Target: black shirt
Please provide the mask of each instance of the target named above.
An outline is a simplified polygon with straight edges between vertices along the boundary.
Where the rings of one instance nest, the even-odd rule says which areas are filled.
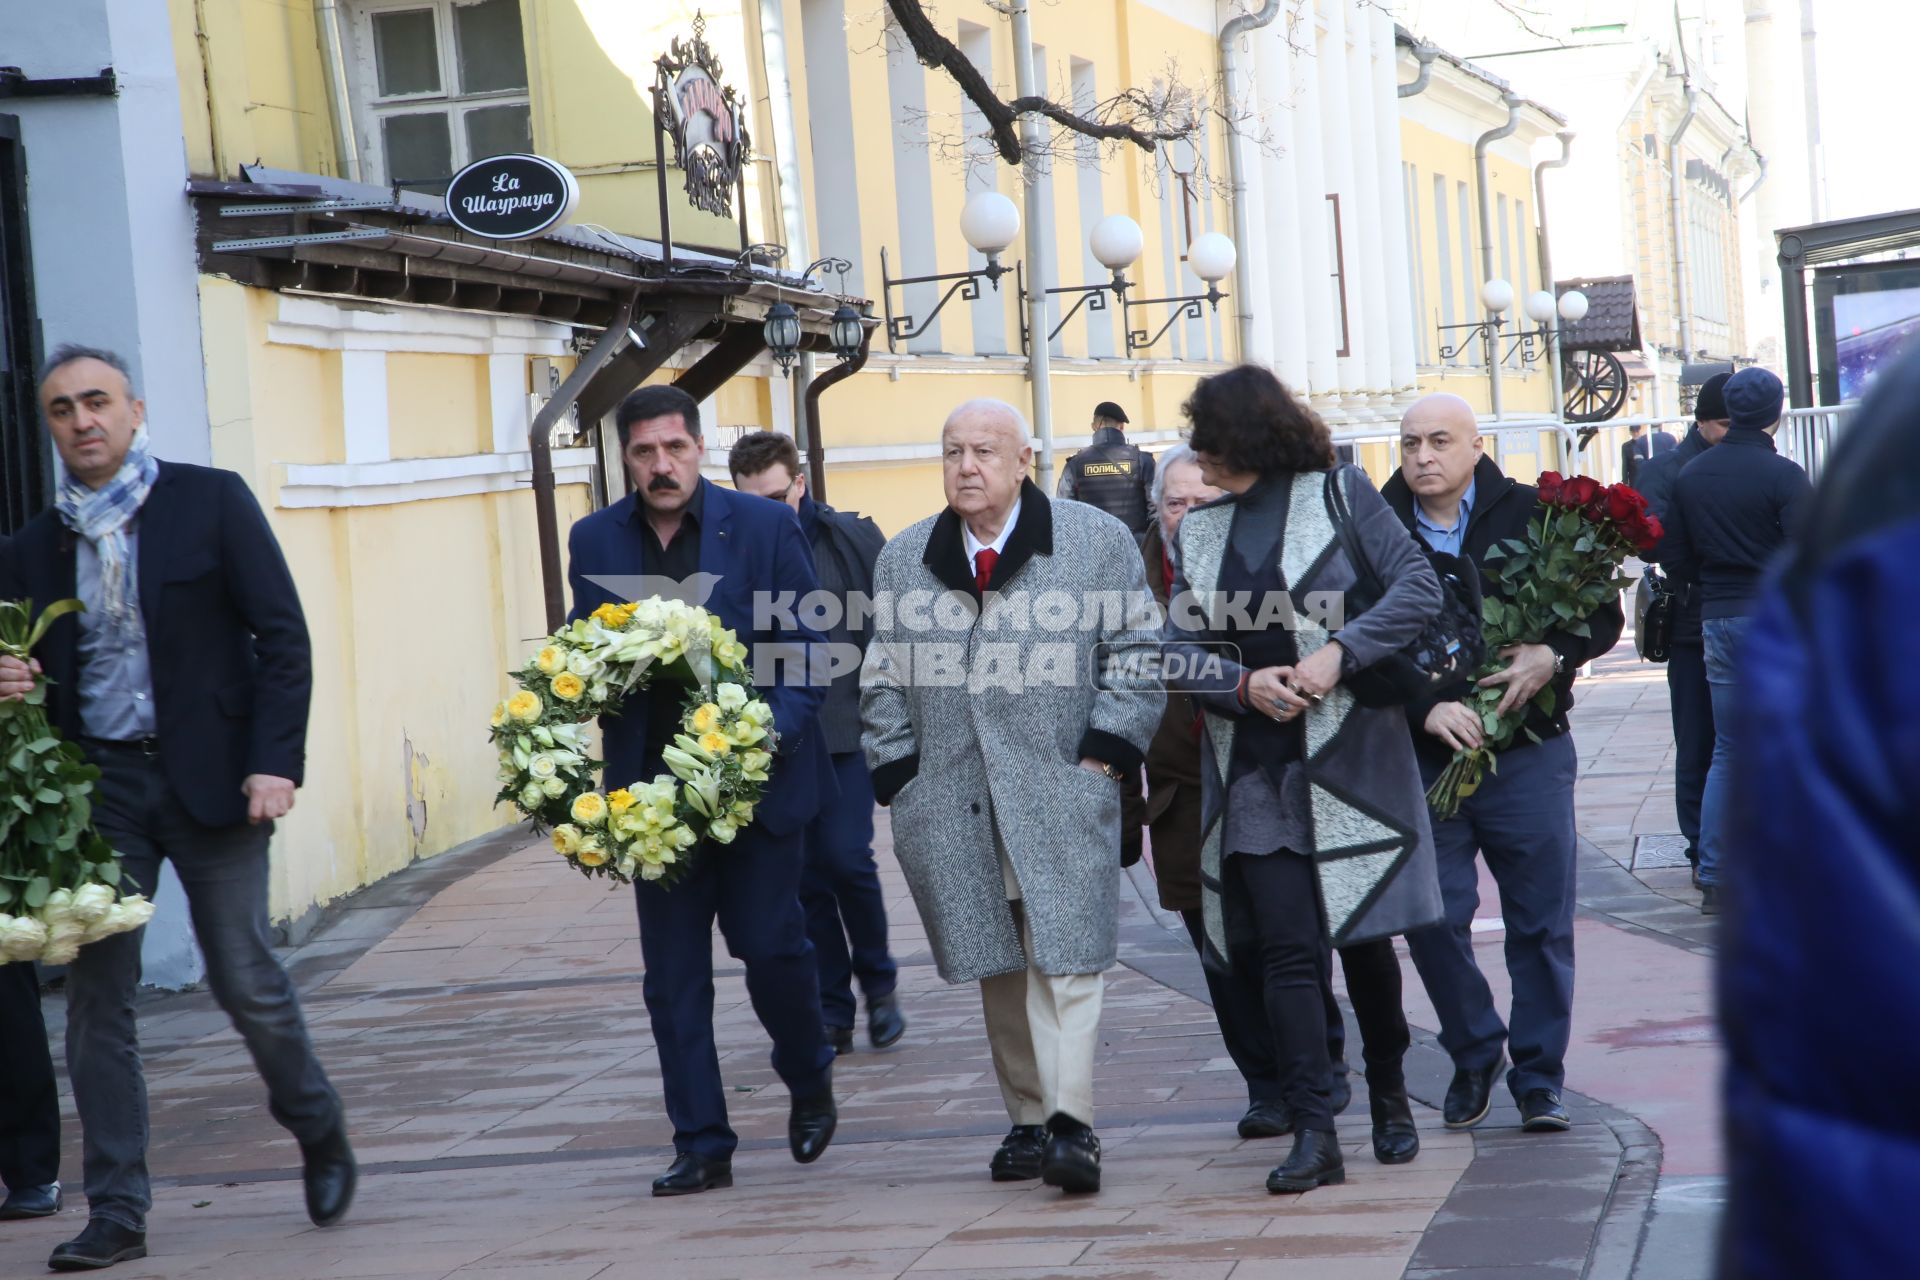
[[[1802,467],[1778,454],[1773,438],[1761,429],[1733,428],[1715,446],[1686,465],[1677,479],[1664,523],[1667,531],[1658,553],[1677,584],[1698,583],[1703,620],[1747,616],[1766,565],[1793,532],[1795,512],[1812,487]]]
[[[637,494],[632,517],[642,525],[642,573],[682,582],[700,571],[700,538],[706,480],[698,481],[671,542],[663,547],[649,517],[643,494]],[[679,681],[655,679],[647,688],[647,758],[655,759],[680,731],[687,688]],[[622,779],[618,785],[651,779]]]

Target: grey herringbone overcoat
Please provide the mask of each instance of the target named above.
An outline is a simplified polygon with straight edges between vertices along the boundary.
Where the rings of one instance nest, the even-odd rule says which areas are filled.
[[[1138,666],[1111,673],[1096,687],[1093,664],[1104,647],[1153,646],[1154,614],[1137,545],[1120,521],[1084,503],[1050,500],[1029,481],[981,609],[958,517],[950,511],[917,523],[887,543],[875,570],[880,613],[862,675],[863,746],[881,803],[890,803],[895,850],[925,925],[940,974],[953,983],[1019,970],[1026,964],[996,850],[995,825],[1017,875],[1040,971],[1055,975],[1101,972],[1115,961],[1120,844],[1120,784],[1078,764],[1084,756],[1134,770],[1158,723],[1165,695],[1150,671]]]

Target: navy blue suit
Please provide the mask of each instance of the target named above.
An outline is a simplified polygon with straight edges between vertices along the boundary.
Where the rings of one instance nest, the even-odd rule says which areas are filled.
[[[731,955],[743,962],[750,1001],[773,1041],[772,1066],[797,1097],[824,1089],[833,1057],[822,1030],[815,958],[798,900],[805,826],[835,793],[831,763],[816,722],[826,685],[809,681],[801,664],[766,662],[773,652],[798,653],[825,640],[818,632],[759,609],[770,625],[756,628],[755,597],[762,593],[804,595],[819,588],[810,550],[792,510],[780,503],[719,488],[703,480],[698,569],[719,579],[704,606],[734,630],[753,656],[761,694],[773,709],[778,745],[775,764],[755,820],[729,845],[703,845],[696,869],[671,889],[636,884],[647,1000],[676,1151],[711,1159],[729,1159],[738,1141],[729,1125],[713,1032],[712,929],[716,919]],[[616,598],[588,577],[646,574],[645,508],[631,496],[574,524],[570,537],[569,572],[575,619]],[[624,786],[666,772],[658,757],[648,758],[647,698],[636,694],[619,715],[603,721],[608,786]]]

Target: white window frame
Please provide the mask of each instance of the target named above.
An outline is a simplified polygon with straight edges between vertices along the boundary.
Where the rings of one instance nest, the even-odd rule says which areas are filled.
[[[424,113],[421,108],[435,108],[448,118],[453,174],[472,161],[463,117],[475,108],[520,105],[528,108],[531,121],[530,87],[473,94],[454,93],[451,87],[459,83],[457,33],[452,12],[459,0],[350,0],[352,47],[348,71],[350,101],[360,145],[363,173],[377,176],[377,185],[393,185],[384,152],[382,121],[389,116]],[[375,14],[424,9],[434,14],[436,50],[439,55],[441,89],[436,92],[384,97],[380,95],[373,25]],[[523,31],[523,65],[527,62]]]

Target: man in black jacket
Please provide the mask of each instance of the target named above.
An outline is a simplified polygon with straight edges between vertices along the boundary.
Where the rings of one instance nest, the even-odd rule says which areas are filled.
[[[1541,643],[1505,649],[1508,666],[1481,683],[1504,688],[1503,709],[1528,703],[1545,687],[1555,691],[1552,714],[1529,705],[1523,734],[1500,753],[1498,764],[1453,818],[1433,825],[1446,922],[1408,936],[1410,951],[1441,1022],[1440,1039],[1457,1068],[1442,1109],[1448,1129],[1470,1129],[1486,1117],[1506,1044],[1514,1062],[1506,1078],[1527,1131],[1564,1131],[1571,1121],[1560,1100],[1571,1025],[1575,868],[1574,787],[1578,761],[1566,720],[1576,668],[1612,649],[1625,624],[1617,599],[1588,618],[1589,636],[1554,630]],[[1499,594],[1499,585],[1484,576],[1485,553],[1502,539],[1523,538],[1539,507],[1536,489],[1507,478],[1485,454],[1471,406],[1457,396],[1438,392],[1415,401],[1402,420],[1403,466],[1381,492],[1411,530],[1433,549],[1464,556],[1483,569],[1484,590]],[[1483,728],[1458,687],[1408,707],[1424,780],[1431,785],[1456,750],[1481,746]],[[1512,991],[1511,1028],[1501,1020],[1474,956],[1471,926],[1478,903],[1476,855],[1483,855],[1500,889]]]
[[[356,1178],[341,1103],[315,1056],[293,985],[272,951],[268,934],[269,843],[274,821],[289,812],[302,776],[311,678],[310,643],[297,592],[269,525],[242,478],[230,472],[154,460],[145,447],[144,408],[118,355],[91,348],[61,347],[39,380],[41,408],[67,474],[54,507],[31,520],[0,556],[0,598],[81,599],[86,611],[57,621],[42,644],[51,720],[101,770],[92,810],[99,830],[122,858],[122,888],[153,894],[162,859],[171,860],[183,885],[213,994],[244,1040],[268,1091],[272,1114],[302,1145],[308,1215],[322,1227],[345,1215]],[[68,968],[67,1062],[82,1128],[89,1225],[49,1259],[54,1270],[96,1269],[145,1255],[145,1216],[152,1203],[146,1156],[148,1121],[134,1012],[142,930],[88,943]],[[36,685],[40,666],[0,657],[0,700],[22,698]]]
[[[1063,467],[1056,489],[1057,496],[1093,505],[1123,521],[1138,540],[1148,529],[1153,511],[1151,499],[1155,467],[1155,457],[1125,439],[1124,428],[1130,420],[1124,410],[1115,402],[1102,402],[1094,407],[1092,444],[1071,456]]]
[[[872,851],[874,794],[860,745],[859,664],[873,633],[870,611],[849,609],[850,600],[871,601],[874,563],[886,540],[873,520],[813,501],[791,437],[765,430],[741,437],[729,452],[729,467],[736,490],[790,504],[808,537],[821,584],[840,620],[826,630],[837,669],[819,714],[840,794],[807,827],[800,897],[818,964],[823,1026],[837,1053],[851,1053],[856,1010],[853,982],[857,978],[867,1004],[869,1042],[878,1050],[899,1042],[907,1026],[896,995],[897,966],[890,954],[884,900]]]
[[[1705,667],[1715,723],[1715,742],[1702,800],[1698,876],[1706,915],[1718,913],[1718,870],[1726,842],[1738,652],[1765,567],[1793,531],[1795,512],[1812,488],[1802,467],[1778,454],[1773,441],[1785,396],[1779,378],[1761,367],[1737,371],[1722,389],[1730,426],[1720,445],[1688,464],[1679,475],[1664,523],[1665,535],[1659,553],[1675,581],[1700,599]]]
[[[1676,594],[1666,670],[1675,740],[1675,812],[1697,886],[1701,803],[1713,751],[1714,723],[1702,641],[1700,593],[1696,584],[1669,583]],[[1696,400],[1694,423],[1678,447],[1653,458],[1640,469],[1638,486],[1652,514],[1664,522],[1668,517],[1674,486],[1683,467],[1721,441],[1729,426],[1723,391],[1731,373],[1720,373],[1703,385]],[[1662,543],[1648,559],[1661,564],[1671,539],[1663,537]]]

